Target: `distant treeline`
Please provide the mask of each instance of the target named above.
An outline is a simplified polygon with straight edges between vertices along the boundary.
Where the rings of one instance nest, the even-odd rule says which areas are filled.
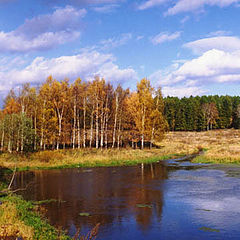
[[[214,129],[240,128],[240,97],[236,96],[220,96],[217,95],[213,96],[192,97],[186,98],[168,97],[164,99],[164,114],[167,121],[168,125],[170,131],[200,131]]]
[[[74,82],[70,84],[68,80],[58,81],[50,76],[42,85],[37,88],[33,87],[28,84],[23,85],[18,91],[11,90],[5,100],[3,109],[0,112],[0,151],[17,152],[33,151],[49,149],[72,148],[84,148],[89,147],[102,148],[127,146],[143,148],[147,143],[151,147],[154,142],[162,139],[163,133],[167,127],[167,123],[163,116],[164,104],[161,89],[154,89],[150,84],[150,80],[144,79],[137,83],[137,92],[132,92],[128,89],[123,89],[120,85],[116,88],[104,80],[97,77],[89,82],[85,82],[78,79]]]

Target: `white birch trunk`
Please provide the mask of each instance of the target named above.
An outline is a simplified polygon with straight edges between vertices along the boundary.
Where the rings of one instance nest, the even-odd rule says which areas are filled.
[[[83,111],[84,109],[83,116],[83,146],[85,149],[86,145],[86,97],[84,97],[83,104],[83,109],[84,107]]]
[[[74,116],[73,131],[72,144],[72,148],[75,149],[75,145],[76,133],[76,98],[74,98],[74,114],[73,112]]]
[[[118,93],[116,93],[116,104],[115,113],[114,124],[113,135],[113,139],[112,148],[114,148],[116,139],[116,130],[117,124],[118,110],[119,105],[118,98]]]
[[[89,143],[91,149],[92,146],[93,134],[93,123],[94,111],[92,111],[91,116],[91,123],[90,136],[90,145]]]

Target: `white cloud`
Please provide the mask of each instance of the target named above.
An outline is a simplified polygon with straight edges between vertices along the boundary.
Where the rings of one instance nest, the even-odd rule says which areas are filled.
[[[190,60],[186,60],[174,61],[172,65],[167,68],[163,70],[159,70],[150,75],[149,78],[155,85],[159,85],[163,87],[163,92],[166,97],[168,95],[173,96],[178,96],[180,97],[194,95],[202,95],[206,93],[205,89],[212,84],[231,84],[240,85],[240,50],[232,52],[226,52],[221,50],[213,49],[206,52],[200,56],[196,58]]]
[[[231,36],[220,36],[218,37],[206,38],[198,40],[184,44],[183,46],[190,49],[196,54],[201,54],[207,51],[212,49],[216,49],[225,51],[232,52],[240,49],[240,38]]]
[[[110,4],[124,1],[122,0],[75,0],[74,2],[78,3],[93,4]]]
[[[175,1],[169,0],[148,0],[138,5],[138,10],[143,10],[157,6],[159,6],[165,3],[174,4],[170,7],[169,7],[165,15],[174,15],[182,12],[203,11],[205,6],[212,6],[225,7],[229,6],[233,4],[237,5],[240,1],[240,0],[179,0]]]
[[[9,33],[0,32],[0,51],[5,52],[20,52],[18,53],[24,52],[40,50],[46,50],[69,41],[69,39],[74,40],[78,38],[80,34],[79,32],[74,31],[72,32],[63,31],[59,32],[55,32],[57,33],[49,32],[44,33],[33,39],[28,39]]]
[[[222,36],[226,36],[231,35],[231,32],[230,31],[218,30],[219,31],[215,31],[208,34],[209,37]]]
[[[15,30],[10,32],[0,32],[0,52],[25,52],[37,50],[44,50],[49,49],[66,42],[75,40],[80,36],[80,32],[76,30],[79,26],[79,22],[86,14],[86,10],[82,9],[78,10],[70,6],[66,6],[65,8],[58,8],[51,14],[40,15],[40,16],[31,19],[27,19],[24,24]]]
[[[166,32],[162,32],[157,35],[151,38],[151,42],[155,45],[170,41],[177,39],[181,36],[181,32],[170,33]]]
[[[111,38],[104,40],[100,41],[100,43],[99,44],[101,49],[103,50],[115,48],[121,46],[125,44],[130,40],[132,39],[132,34],[130,33],[123,33],[125,34],[121,34],[120,37]]]
[[[109,4],[107,5],[95,7],[94,6],[93,10],[99,13],[110,13],[114,11],[115,9],[120,7],[120,5],[118,4]]]
[[[166,81],[170,84],[178,82],[178,83],[182,82],[191,81],[191,83],[195,83],[195,85],[199,85],[209,83],[235,82],[240,83],[240,51],[230,53],[219,50],[214,49],[205,53],[201,56],[192,60],[188,61],[178,68],[178,69],[167,76]]]
[[[195,11],[199,10],[203,10],[206,5],[212,6],[225,7],[229,6],[235,3],[239,3],[240,1],[240,0],[179,0],[175,5],[167,10],[166,15],[174,15],[178,13],[185,12]]]
[[[206,94],[206,91],[201,88],[197,87],[180,86],[168,87],[167,86],[162,88],[163,95],[166,97],[169,96],[173,96],[182,98],[183,97],[195,96],[199,95],[198,96]]]
[[[144,10],[150,8],[161,5],[162,4],[169,1],[170,0],[149,0],[145,2],[144,2],[139,5],[138,4],[138,9],[140,10]]]
[[[140,35],[136,37],[137,42],[138,41],[143,39],[145,37],[142,35]]]
[[[189,20],[191,18],[189,16],[185,16],[181,21],[181,24],[183,24]]]
[[[29,65],[24,68],[20,69],[15,69],[3,71],[0,71],[0,85],[3,90],[9,89],[15,86],[28,82],[37,84],[42,82],[50,75],[59,80],[66,78],[73,80],[80,76],[84,80],[90,80],[97,75],[106,79],[106,81],[117,82],[122,82],[126,81],[137,80],[137,74],[133,68],[129,67],[124,69],[120,69],[115,63],[115,59],[113,55],[109,54],[102,54],[96,51],[87,52],[86,51],[80,54],[71,56],[62,56],[62,57],[47,59],[49,58],[39,57],[35,58]]]

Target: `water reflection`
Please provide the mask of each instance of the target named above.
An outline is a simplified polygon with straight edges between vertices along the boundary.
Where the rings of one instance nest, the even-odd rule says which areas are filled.
[[[153,222],[161,222],[162,213],[164,202],[164,183],[168,176],[168,172],[167,167],[163,164],[150,164],[142,166],[98,168],[90,169],[41,170],[32,172],[19,172],[14,183],[15,188],[23,187],[32,182],[27,191],[22,192],[23,196],[29,200],[34,200],[57,199],[62,201],[48,203],[45,206],[47,211],[46,215],[50,222],[56,226],[60,226],[69,231],[69,235],[74,235],[76,229],[81,228],[83,232],[89,230],[98,223],[101,223],[101,229],[107,232],[111,231],[111,234],[119,232],[123,227],[126,231],[126,225],[134,225],[143,232],[151,229]],[[79,213],[90,213],[89,217],[80,216]]]
[[[168,161],[159,163],[140,166],[79,169],[73,169],[26,172],[18,173],[14,184],[15,188],[23,188],[29,183],[33,183],[26,191],[21,192],[26,199],[33,200],[57,199],[62,201],[53,202],[46,204],[47,216],[51,223],[64,228],[72,237],[78,228],[85,232],[101,222],[100,233],[97,239],[112,240],[129,240],[136,239],[140,240],[151,239],[165,240],[205,239],[239,239],[240,233],[239,225],[240,219],[240,182],[238,178],[229,177],[229,170],[209,168],[187,162]],[[231,173],[240,173],[240,168],[231,167]],[[80,216],[80,213],[89,213],[91,216]]]

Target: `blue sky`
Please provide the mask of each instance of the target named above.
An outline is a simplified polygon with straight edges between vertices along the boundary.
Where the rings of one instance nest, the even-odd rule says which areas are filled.
[[[240,71],[240,0],[98,0],[30,0],[0,0],[0,93],[3,98],[9,89],[18,87],[27,82],[37,85],[41,84],[50,74],[59,81],[67,77],[72,81],[79,77],[87,81],[92,79],[97,75],[103,77],[115,86],[119,83],[134,90],[137,82],[144,77],[149,78],[155,87],[161,86],[164,96],[184,96],[210,94],[228,95],[239,95]]]

